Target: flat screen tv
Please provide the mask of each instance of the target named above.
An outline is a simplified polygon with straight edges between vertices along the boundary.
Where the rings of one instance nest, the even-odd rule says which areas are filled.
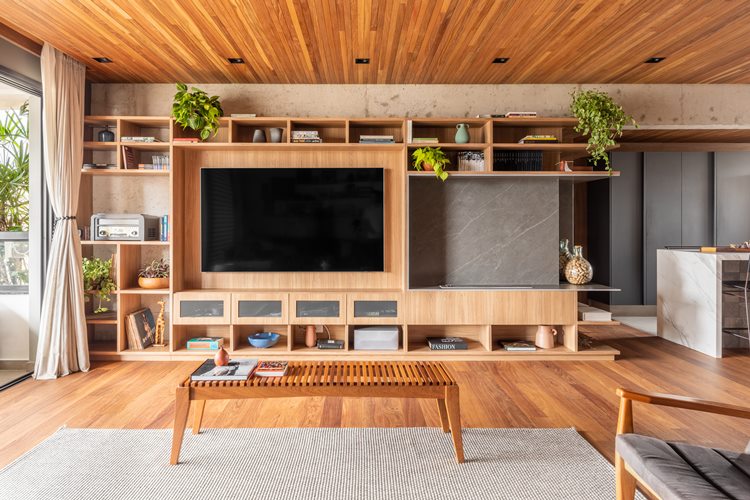
[[[203,272],[375,272],[384,270],[384,180],[382,168],[201,168],[201,259]]]

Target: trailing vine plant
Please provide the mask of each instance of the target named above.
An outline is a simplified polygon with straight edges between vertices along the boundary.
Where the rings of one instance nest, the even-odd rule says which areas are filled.
[[[211,135],[215,136],[219,128],[219,118],[224,115],[218,96],[210,96],[202,90],[192,87],[189,92],[186,84],[178,83],[172,106],[172,114],[177,124],[181,126],[184,130],[189,128],[199,132],[200,140],[206,141]]]
[[[419,171],[430,169],[434,171],[437,177],[443,181],[444,181],[450,176],[444,169],[446,165],[450,164],[450,160],[440,148],[423,147],[415,150],[412,154],[414,168]]]
[[[607,152],[607,148],[616,144],[615,138],[622,136],[624,125],[630,123],[637,127],[635,120],[624,112],[621,106],[615,103],[611,97],[605,92],[597,90],[575,90],[571,92],[572,101],[570,107],[571,112],[578,120],[575,131],[588,136],[588,143],[587,150],[593,162],[603,161],[608,172],[612,170]]]
[[[84,291],[88,294],[94,294],[98,299],[98,304],[93,313],[101,313],[106,312],[110,309],[102,306],[102,301],[111,301],[110,294],[115,291],[117,287],[112,276],[112,258],[106,260],[95,257],[93,258],[83,258],[82,261]]]

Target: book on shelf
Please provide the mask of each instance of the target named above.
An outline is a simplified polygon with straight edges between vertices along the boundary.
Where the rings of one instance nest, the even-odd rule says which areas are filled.
[[[84,163],[81,167],[85,170],[104,170],[115,169],[118,167],[114,164],[106,163]]]
[[[439,143],[439,139],[436,137],[415,137],[412,142],[417,143]]]
[[[169,215],[163,215],[160,219],[160,241],[165,242],[169,241],[168,237],[169,233]]]
[[[476,118],[504,118],[505,116],[505,114],[501,114],[480,114],[476,115]]]
[[[254,113],[232,113],[230,116],[233,118],[256,118],[258,114]]]
[[[121,136],[121,142],[147,143],[161,142],[161,140],[155,137],[151,136]]]
[[[293,130],[291,136],[293,138],[319,138],[319,131],[315,130]]]
[[[427,340],[428,345],[431,350],[468,350],[468,343],[463,338],[457,337],[428,337]]]
[[[318,138],[293,138],[291,142],[294,143],[323,143],[322,139]]]
[[[198,337],[187,340],[186,347],[189,350],[217,350],[224,346],[224,337]]]
[[[149,308],[143,308],[126,315],[126,330],[129,350],[143,350],[147,347],[153,344],[154,335],[156,327],[155,321],[152,313]]]
[[[500,341],[500,343],[505,350],[510,352],[519,351],[536,351],[537,347],[535,346],[534,342],[525,340],[508,340],[506,341]]]
[[[123,164],[125,169],[138,169],[138,162],[136,156],[135,150],[128,146],[122,145]]]
[[[542,151],[496,150],[493,153],[493,171],[542,171],[543,154]]]
[[[200,138],[190,137],[175,137],[177,138],[173,138],[173,142],[186,143],[196,143],[200,142]]]
[[[407,127],[406,134],[407,134],[406,141],[408,143],[412,143],[413,141],[413,121],[409,119],[409,120],[406,121],[406,129]]]
[[[512,111],[505,113],[505,118],[537,118],[537,112],[533,111]]]
[[[527,135],[518,141],[519,144],[533,144],[554,143],[558,143],[559,141],[557,137],[553,135]]]
[[[578,319],[582,321],[608,322],[612,321],[612,316],[611,312],[596,308],[582,303],[578,303]]]
[[[224,366],[216,366],[213,359],[208,359],[191,374],[191,381],[242,381],[248,379],[258,364],[257,359],[243,359],[233,360]]]
[[[390,144],[395,143],[394,136],[392,135],[360,135],[359,143],[368,144]]]
[[[260,361],[253,375],[261,377],[280,377],[286,374],[288,367],[288,361]]]

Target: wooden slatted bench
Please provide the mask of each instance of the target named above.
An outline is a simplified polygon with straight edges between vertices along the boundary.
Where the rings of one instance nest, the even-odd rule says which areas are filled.
[[[451,432],[457,462],[464,463],[464,457],[461,432],[459,397],[459,386],[441,362],[306,362],[289,362],[287,374],[282,377],[253,377],[245,381],[207,382],[195,382],[188,379],[177,387],[174,429],[170,463],[177,464],[187,422],[190,403],[194,402],[193,434],[199,434],[206,400],[323,396],[338,397],[375,397],[436,399],[443,432]]]

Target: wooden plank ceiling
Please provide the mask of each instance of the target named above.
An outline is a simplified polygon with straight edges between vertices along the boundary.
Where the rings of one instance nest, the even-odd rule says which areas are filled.
[[[88,64],[91,80],[106,82],[375,83],[750,83],[750,0],[207,0],[3,0],[0,21],[36,42],[46,41]],[[651,56],[667,57],[660,64],[643,64]],[[243,57],[245,65],[230,65],[227,57]],[[354,65],[355,57],[370,58],[370,65]],[[112,64],[95,63],[92,57],[110,57]],[[491,64],[495,57],[510,57],[507,64]]]

